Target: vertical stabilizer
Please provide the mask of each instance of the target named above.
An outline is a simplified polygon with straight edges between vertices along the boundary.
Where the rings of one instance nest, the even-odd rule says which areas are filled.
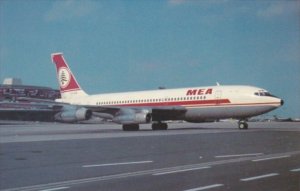
[[[76,80],[64,58],[62,53],[53,53],[52,55],[51,53],[52,62],[56,65],[57,75],[58,82],[60,87],[60,91],[62,99],[66,99],[74,97],[82,96],[86,96],[87,95],[81,88]]]

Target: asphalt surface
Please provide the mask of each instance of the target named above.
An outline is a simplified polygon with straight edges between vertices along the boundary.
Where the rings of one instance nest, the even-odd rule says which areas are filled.
[[[123,132],[119,125],[101,125],[41,123],[7,123],[0,125],[0,190],[41,190],[45,191],[64,190],[110,190],[114,191],[123,190],[170,190],[174,191],[223,190],[245,190],[300,191],[300,123],[275,122],[259,123],[249,123],[249,130],[237,130],[237,123],[227,122],[201,124],[179,123],[169,124],[169,131],[152,131],[149,125],[143,125],[139,132]]]

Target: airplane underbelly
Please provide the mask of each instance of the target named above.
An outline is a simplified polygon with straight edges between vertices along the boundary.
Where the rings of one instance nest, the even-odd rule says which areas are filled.
[[[276,108],[277,107],[257,105],[259,106],[220,106],[208,107],[192,108],[188,108],[188,109],[185,115],[185,120],[187,121],[202,122],[218,120],[218,119],[235,118],[239,119],[242,118],[246,118],[262,114],[270,111]]]

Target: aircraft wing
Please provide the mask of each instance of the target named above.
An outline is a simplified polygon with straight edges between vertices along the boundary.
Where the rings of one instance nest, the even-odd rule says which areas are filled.
[[[94,106],[84,105],[86,106],[82,106],[92,111],[94,115],[94,113],[104,113],[109,114],[113,116],[117,115],[117,114],[120,110],[121,108],[120,107],[108,106]]]
[[[122,115],[126,116],[130,115],[134,115],[141,112],[146,113],[150,113],[153,121],[179,120],[183,118],[182,116],[184,115],[187,110],[183,107],[179,106],[174,107],[170,106],[161,107],[163,106],[155,107],[128,107],[108,106],[83,106],[86,108],[92,111],[94,116],[96,116],[108,119],[112,119],[117,116],[122,116]]]
[[[100,106],[78,105],[74,105],[66,103],[60,103],[53,101],[49,101],[33,99],[23,98],[15,102],[0,102],[0,119],[17,120],[51,121],[55,120],[62,122],[76,122],[90,119],[92,115],[95,116],[106,119],[109,119],[118,123],[125,123],[129,121],[134,123],[138,123],[142,121],[147,121],[147,123],[150,118],[153,121],[157,121],[178,120],[182,119],[186,111],[185,107],[177,106],[138,107],[110,106]]]

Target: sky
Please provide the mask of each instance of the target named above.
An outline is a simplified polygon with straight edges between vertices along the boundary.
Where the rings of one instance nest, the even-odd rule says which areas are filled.
[[[0,0],[0,80],[9,77],[21,78],[24,84],[46,86],[58,89],[55,69],[49,54],[57,52],[63,52],[65,58],[83,89],[90,94],[111,92],[132,91],[155,89],[160,86],[172,88],[215,85],[217,81],[222,85],[250,85],[260,87],[285,100],[285,106],[266,115],[276,115],[284,117],[300,117],[300,1],[252,0],[243,1],[225,0],[155,0],[151,1],[145,0],[102,1],[84,0]]]

